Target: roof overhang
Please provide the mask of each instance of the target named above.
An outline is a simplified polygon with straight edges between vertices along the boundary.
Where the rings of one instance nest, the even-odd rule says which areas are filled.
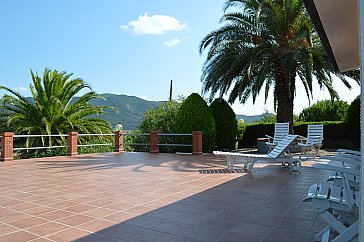
[[[318,32],[325,49],[331,60],[334,67],[337,71],[344,72],[350,70],[359,68],[360,64],[359,47],[359,12],[357,0],[304,0],[305,5]]]

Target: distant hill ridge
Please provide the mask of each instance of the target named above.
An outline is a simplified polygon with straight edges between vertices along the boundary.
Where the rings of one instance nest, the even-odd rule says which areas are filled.
[[[116,112],[110,109],[103,110],[109,114],[107,115],[99,115],[98,117],[103,119],[110,123],[112,127],[119,123],[123,125],[124,129],[129,130],[134,130],[140,125],[143,120],[143,116],[146,111],[150,110],[162,105],[163,101],[148,101],[134,96],[130,96],[122,94],[115,94],[105,93],[99,95],[104,96],[105,100],[101,99],[95,99],[89,102],[93,105],[106,106],[110,106],[114,107],[120,111]],[[252,116],[242,115],[237,115],[237,120],[242,119],[248,124],[260,119],[261,115]],[[29,101],[33,98],[28,97]]]
[[[143,120],[143,116],[146,111],[150,110],[162,105],[163,101],[148,101],[134,96],[130,96],[122,94],[114,94],[106,93],[100,95],[106,98],[106,100],[98,99],[91,100],[91,104],[95,105],[106,106],[112,106],[118,109],[120,113],[116,113],[111,110],[106,110],[110,115],[100,115],[99,117],[104,119],[108,122],[114,127],[118,123],[123,125],[124,129],[129,130],[134,130],[140,125]],[[237,120],[244,119],[245,123],[249,124],[256,120],[261,119],[262,115],[246,116],[248,115],[237,115]]]

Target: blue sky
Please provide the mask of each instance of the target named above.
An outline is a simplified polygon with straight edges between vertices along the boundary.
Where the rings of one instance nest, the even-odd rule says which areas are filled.
[[[192,92],[202,93],[200,79],[204,56],[200,56],[198,49],[200,42],[205,35],[219,26],[218,22],[222,14],[224,0],[140,0],[136,2],[121,0],[64,0],[60,1],[34,0],[2,0],[0,9],[1,47],[0,70],[0,84],[17,90],[29,97],[30,69],[41,74],[45,67],[71,73],[89,83],[96,92],[122,94],[137,96],[149,100],[168,100],[169,82],[173,78],[173,99],[180,95],[188,96]],[[264,104],[263,92],[254,105],[250,99],[245,105],[236,103],[232,107],[237,114],[255,115],[263,113],[265,109],[273,111],[272,97]],[[360,88],[352,81],[353,90],[349,91],[335,78],[334,85],[339,91],[341,99],[351,102],[360,92]],[[302,86],[298,84],[295,105],[296,114],[309,105]],[[329,98],[328,91],[320,91],[318,86],[314,86],[314,101]]]

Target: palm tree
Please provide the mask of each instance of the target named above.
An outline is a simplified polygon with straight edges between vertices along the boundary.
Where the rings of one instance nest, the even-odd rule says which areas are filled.
[[[360,74],[358,70],[342,74],[334,70],[316,32],[312,25],[301,0],[226,0],[224,14],[221,20],[222,26],[207,35],[200,44],[200,54],[209,47],[201,78],[203,85],[203,94],[210,92],[210,100],[218,93],[222,96],[230,92],[228,98],[229,103],[233,103],[237,99],[244,104],[251,95],[254,103],[258,94],[264,89],[266,102],[270,88],[273,88],[274,98],[274,106],[277,110],[277,122],[293,122],[293,108],[297,76],[303,83],[308,99],[312,98],[312,90],[313,76],[315,77],[321,88],[326,87],[330,94],[332,99],[338,99],[338,94],[333,88],[332,84],[334,75],[341,79],[346,86],[351,88],[346,77],[354,78],[359,84]]]
[[[10,93],[5,95],[1,100],[0,109],[0,121],[6,123],[7,130],[12,130],[17,134],[40,134],[44,135],[59,134],[64,134],[70,131],[77,131],[81,133],[96,133],[111,132],[110,125],[105,121],[94,116],[104,113],[103,109],[109,107],[89,105],[89,101],[96,98],[103,98],[92,90],[81,78],[71,79],[72,74],[45,69],[42,79],[37,73],[31,72],[32,80],[33,84],[30,84],[30,89],[32,94],[32,98],[25,97],[15,91],[1,85],[0,88]],[[52,137],[42,138],[42,144],[47,143],[52,146]],[[85,89],[91,90],[79,97],[75,97],[78,93]],[[27,138],[27,146],[34,143],[36,139]],[[63,142],[58,139],[57,142]]]

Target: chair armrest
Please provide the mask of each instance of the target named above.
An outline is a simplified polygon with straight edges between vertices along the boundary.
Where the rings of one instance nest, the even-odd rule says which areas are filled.
[[[344,149],[338,149],[337,152],[349,154],[359,156],[361,156],[361,152],[352,150]]]
[[[273,142],[274,139],[275,138],[269,135],[264,135],[268,138],[268,142],[271,143]]]
[[[301,136],[299,135],[296,140],[297,140],[297,143],[300,144],[306,144],[307,142],[307,138],[303,136]]]
[[[338,156],[323,156],[319,158],[322,159],[326,159],[332,161],[337,161],[343,163],[341,164],[347,163],[359,166],[361,162],[360,160],[352,159],[344,157]]]
[[[314,164],[313,167],[322,169],[326,170],[337,171],[335,172],[340,172],[353,175],[356,176],[360,176],[360,171],[356,169],[346,167],[342,167],[333,165],[325,164],[317,163],[319,164]]]

